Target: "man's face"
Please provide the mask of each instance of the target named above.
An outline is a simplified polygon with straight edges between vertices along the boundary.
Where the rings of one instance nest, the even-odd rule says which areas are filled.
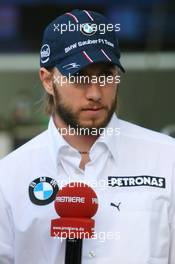
[[[85,68],[77,75],[75,75],[78,80],[74,83],[69,83],[69,81],[61,85],[60,82],[62,76],[56,68],[54,70],[54,95],[55,111],[56,115],[60,117],[65,124],[74,128],[89,128],[89,130],[93,128],[97,129],[106,127],[110,120],[116,108],[117,100],[117,76],[119,76],[116,66],[108,63],[100,63],[96,64],[93,64]],[[109,79],[109,76],[112,76],[107,83],[107,76]],[[83,76],[86,76],[86,82],[85,80]],[[73,82],[74,78],[70,80]],[[106,80],[104,85],[104,79]]]

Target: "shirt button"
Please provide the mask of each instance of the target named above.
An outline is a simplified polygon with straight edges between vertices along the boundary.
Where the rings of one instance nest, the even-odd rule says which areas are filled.
[[[81,173],[81,171],[77,169],[73,172],[75,172],[75,174],[80,175]]]
[[[94,258],[96,256],[94,252],[95,251],[90,251],[89,253],[89,257],[92,258]]]

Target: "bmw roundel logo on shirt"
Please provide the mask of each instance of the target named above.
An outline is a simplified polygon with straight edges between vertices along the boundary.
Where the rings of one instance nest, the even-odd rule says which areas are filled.
[[[54,201],[57,193],[59,189],[58,185],[56,180],[52,179],[53,178],[42,176],[44,177],[40,177],[32,181],[29,186],[29,195],[31,202],[37,205],[46,205]]]

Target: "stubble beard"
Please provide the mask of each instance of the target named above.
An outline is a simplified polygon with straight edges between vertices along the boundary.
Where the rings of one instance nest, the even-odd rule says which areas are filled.
[[[71,108],[67,105],[65,105],[57,88],[55,84],[53,84],[54,91],[54,95],[55,99],[54,98],[55,108],[55,114],[59,116],[65,124],[71,128],[75,129],[77,132],[78,133],[84,131],[84,135],[90,135],[95,128],[97,132],[100,136],[100,131],[106,127],[110,121],[117,107],[117,93],[111,105],[110,109],[109,109],[106,107],[104,107],[105,110],[107,114],[105,119],[97,125],[95,125],[95,119],[94,121],[94,125],[92,126],[84,126],[79,120],[79,112],[77,113],[73,112]]]

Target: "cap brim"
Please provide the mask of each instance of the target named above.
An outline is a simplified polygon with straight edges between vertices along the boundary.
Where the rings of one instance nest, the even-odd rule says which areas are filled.
[[[56,64],[56,66],[61,73],[62,75],[67,76],[73,75],[80,71],[85,67],[93,63],[106,62],[112,63],[116,65],[120,68],[122,72],[125,72],[125,70],[122,66],[119,59],[115,54],[110,51],[106,51],[99,49],[90,50],[86,49],[85,51],[82,51],[78,53],[68,56],[63,60],[60,63]]]

